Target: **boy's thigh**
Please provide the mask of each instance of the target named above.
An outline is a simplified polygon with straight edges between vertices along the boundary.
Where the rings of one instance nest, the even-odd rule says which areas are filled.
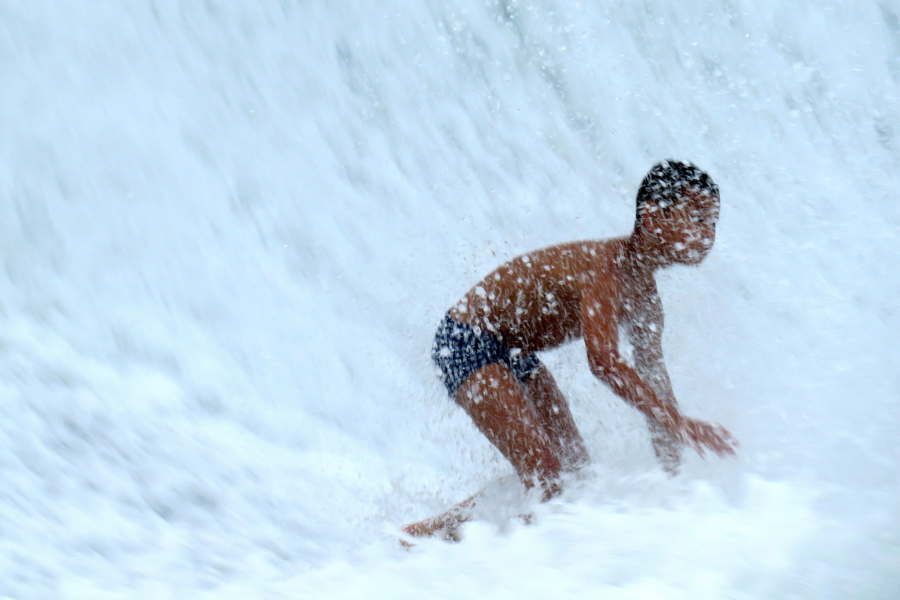
[[[481,368],[473,373],[460,385],[455,394],[455,399],[492,442],[520,437],[525,442],[531,444],[545,444],[548,439],[534,410],[526,397],[524,388],[509,368],[504,363],[492,363]]]
[[[464,379],[455,392],[454,398],[465,410],[471,414],[473,410],[484,411],[502,411],[506,405],[514,411],[519,404],[526,408],[527,404],[523,387],[509,368],[501,362],[493,362],[477,369]]]
[[[512,464],[522,479],[529,485],[530,478],[536,475],[541,481],[554,479],[562,468],[558,448],[552,444],[548,435],[527,399],[522,385],[506,365],[502,363],[493,363],[483,367],[468,377],[456,391],[455,399],[470,416],[478,428]]]

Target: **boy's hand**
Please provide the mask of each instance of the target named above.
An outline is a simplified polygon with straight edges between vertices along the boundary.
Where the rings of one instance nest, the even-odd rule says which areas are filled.
[[[705,456],[704,446],[716,453],[719,457],[723,458],[735,454],[734,446],[739,446],[739,442],[723,427],[719,425],[715,425],[696,419],[684,418],[680,437],[685,442],[689,444],[701,457]]]

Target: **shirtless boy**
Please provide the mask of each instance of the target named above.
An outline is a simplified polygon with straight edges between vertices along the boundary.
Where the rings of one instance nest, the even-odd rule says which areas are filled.
[[[664,469],[677,473],[683,444],[689,444],[703,457],[705,447],[722,457],[734,454],[735,441],[724,428],[681,415],[664,364],[662,348],[663,312],[654,277],[655,270],[675,264],[698,265],[712,249],[720,205],[718,187],[707,174],[688,162],[666,161],[651,168],[637,194],[636,223],[629,237],[561,244],[523,255],[502,265],[470,290],[446,315],[435,336],[433,359],[449,392],[491,442],[510,461],[526,487],[540,486],[545,500],[559,492],[559,473],[578,469],[589,462],[589,456],[566,401],[551,375],[534,353],[584,338],[590,371],[626,401],[646,415],[654,449]],[[443,533],[466,518],[464,509],[472,503],[472,498],[444,515],[405,527],[406,533],[419,536]],[[627,361],[619,349],[620,328],[632,346],[632,361]]]

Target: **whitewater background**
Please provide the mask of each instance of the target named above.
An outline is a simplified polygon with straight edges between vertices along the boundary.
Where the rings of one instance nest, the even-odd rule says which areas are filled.
[[[0,0],[0,598],[584,597],[627,598],[900,598],[900,408],[900,274],[900,7],[895,2],[761,1],[356,1]],[[560,499],[537,507],[533,526],[501,518],[470,524],[460,545],[429,540],[407,553],[395,541],[401,524],[427,517],[512,471],[444,394],[428,357],[434,329],[449,305],[498,263],[531,249],[568,240],[622,235],[630,231],[636,188],[651,164],[668,157],[690,159],[710,172],[721,188],[723,206],[716,247],[702,267],[673,269],[658,278],[667,315],[666,360],[684,413],[727,425],[743,445],[733,461],[687,454],[683,475],[669,480],[656,466],[643,419],[589,375],[581,342],[543,356],[570,399],[595,463]]]

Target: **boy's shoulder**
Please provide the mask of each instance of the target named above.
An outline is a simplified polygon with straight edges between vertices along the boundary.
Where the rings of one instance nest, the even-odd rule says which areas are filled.
[[[554,245],[522,254],[507,262],[485,278],[480,285],[491,297],[490,292],[502,287],[506,294],[494,294],[499,296],[510,296],[514,293],[529,293],[550,294],[559,300],[578,300],[585,295],[602,295],[619,298],[624,283],[621,278],[624,274],[620,264],[625,237],[596,240],[581,240]]]
[[[466,310],[490,306],[490,314],[496,315],[514,306],[520,309],[525,305],[549,310],[558,305],[568,306],[573,302],[579,302],[584,295],[604,294],[619,297],[622,286],[618,261],[624,241],[623,237],[603,240],[585,240],[569,242],[546,247],[524,253],[504,263],[487,275],[466,293],[456,308],[461,319]]]

